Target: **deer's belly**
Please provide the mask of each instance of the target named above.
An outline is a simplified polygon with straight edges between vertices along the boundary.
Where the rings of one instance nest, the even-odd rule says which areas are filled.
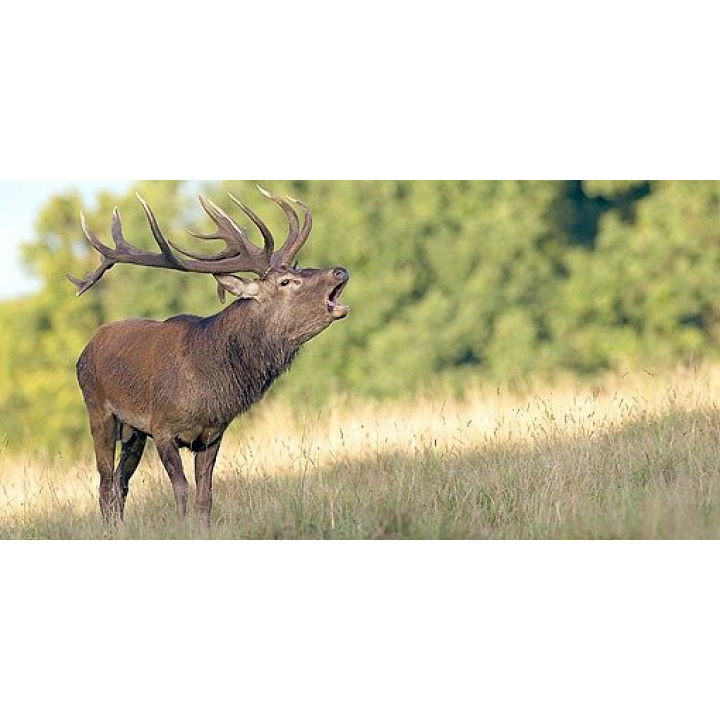
[[[115,415],[122,425],[139,431],[147,435],[151,435],[150,419],[147,414],[118,407],[112,403],[107,403],[108,410]]]
[[[224,432],[224,428],[214,427],[207,427],[197,426],[180,432],[176,434],[176,440],[179,446],[193,449],[199,447],[206,447],[216,442]]]
[[[144,409],[128,408],[126,404],[107,402],[107,407],[118,419],[123,427],[138,431],[156,439],[174,439],[178,446],[194,449],[200,449],[213,445],[222,435],[228,424],[201,417],[189,418],[184,416],[183,409],[164,406],[162,413],[151,413]]]

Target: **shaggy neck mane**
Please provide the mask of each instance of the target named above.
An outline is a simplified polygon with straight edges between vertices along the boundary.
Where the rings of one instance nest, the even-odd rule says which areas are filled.
[[[246,410],[263,395],[275,379],[289,367],[297,354],[299,347],[289,339],[280,335],[270,326],[257,304],[251,300],[238,300],[225,310],[205,321],[203,330],[206,334],[206,367],[213,366],[212,379],[223,391],[215,394],[216,400],[222,398],[223,409],[230,418]]]

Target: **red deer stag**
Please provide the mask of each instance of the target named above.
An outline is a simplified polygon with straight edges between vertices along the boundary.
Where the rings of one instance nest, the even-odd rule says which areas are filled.
[[[233,419],[259,400],[275,379],[289,367],[302,345],[349,312],[338,300],[350,276],[344,268],[297,269],[292,262],[310,234],[313,216],[305,203],[290,197],[284,198],[258,188],[285,212],[290,229],[284,245],[277,251],[269,228],[251,209],[230,194],[232,199],[258,228],[264,240],[263,249],[250,241],[247,231],[206,198],[200,197],[201,205],[217,227],[211,234],[190,233],[201,240],[222,240],[226,247],[216,254],[202,255],[181,249],[163,236],[152,210],[138,194],[160,252],[147,252],[125,240],[117,207],[113,212],[112,235],[115,247],[106,246],[92,232],[81,214],[84,237],[103,256],[100,266],[83,280],[67,275],[81,294],[97,283],[107,270],[120,263],[214,275],[222,302],[226,291],[239,298],[213,317],[179,315],[163,322],[147,319],[131,319],[100,326],[77,362],[77,375],[87,409],[100,480],[100,509],[105,523],[121,522],[131,477],[138,466],[148,437],[153,437],[160,458],[170,478],[180,518],[186,517],[188,489],[179,450],[188,447],[195,455],[196,507],[200,526],[209,528],[212,499],[212,474],[224,432]],[[304,210],[303,227],[291,202]],[[121,441],[121,456],[115,468],[116,442]],[[236,277],[240,272],[255,273],[256,279]]]

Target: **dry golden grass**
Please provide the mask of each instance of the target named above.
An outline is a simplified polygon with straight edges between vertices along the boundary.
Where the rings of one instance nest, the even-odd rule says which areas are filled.
[[[608,377],[590,384],[575,381],[519,392],[484,386],[471,389],[462,401],[436,397],[418,398],[412,402],[335,401],[319,412],[294,410],[270,399],[238,423],[223,447],[216,473],[213,537],[227,538],[393,538],[720,537],[720,410],[720,367],[702,367],[661,375],[639,373]],[[0,537],[104,538],[97,508],[96,479],[90,456],[82,462],[0,456]],[[124,528],[109,536],[133,538],[195,537],[194,525],[177,523],[169,481],[151,450],[133,479]]]

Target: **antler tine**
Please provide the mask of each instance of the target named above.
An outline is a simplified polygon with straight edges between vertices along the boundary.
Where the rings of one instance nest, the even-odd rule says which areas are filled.
[[[290,196],[286,199],[267,191],[261,187],[257,186],[261,193],[276,203],[284,210],[290,225],[287,239],[281,248],[273,254],[273,265],[290,265],[301,248],[308,238],[312,228],[312,214],[309,208],[305,203]],[[305,210],[305,215],[302,229],[300,229],[299,221],[296,213],[287,200],[296,203]]]
[[[294,197],[288,196],[288,199],[300,206],[304,210],[305,214],[303,225],[298,237],[297,244],[298,242],[297,253],[308,238],[312,229],[313,221],[312,213],[309,207],[302,201]]]
[[[78,289],[76,296],[80,296],[100,280],[107,270],[111,269],[115,263],[103,257],[101,264],[94,272],[89,272],[82,280],[67,272],[66,276]]]
[[[161,251],[163,257],[176,269],[185,269],[183,263],[173,254],[168,240],[163,236],[153,212],[147,202],[136,191],[136,196],[143,207],[154,238]],[[128,249],[132,249],[132,246],[124,240],[120,226],[119,236],[124,244]]]
[[[125,240],[122,229],[122,224],[118,208],[114,207],[113,211],[112,226],[112,237],[116,247],[118,250],[125,251],[129,250],[133,247]]]
[[[100,253],[103,257],[107,257],[108,253],[112,253],[112,249],[103,243],[94,235],[87,222],[84,212],[81,211],[80,216],[83,233],[90,245]],[[118,212],[116,207],[114,210],[114,216]]]
[[[291,263],[295,255],[300,248],[301,242],[298,246],[298,239],[300,235],[300,225],[298,217],[295,211],[285,198],[270,192],[258,185],[258,189],[263,195],[277,204],[284,211],[289,223],[289,228],[287,237],[281,248],[272,255],[272,264],[275,266]]]
[[[227,194],[233,202],[245,213],[258,228],[262,235],[264,240],[264,250],[269,261],[272,256],[274,248],[274,239],[268,227],[254,211],[230,193]]]

